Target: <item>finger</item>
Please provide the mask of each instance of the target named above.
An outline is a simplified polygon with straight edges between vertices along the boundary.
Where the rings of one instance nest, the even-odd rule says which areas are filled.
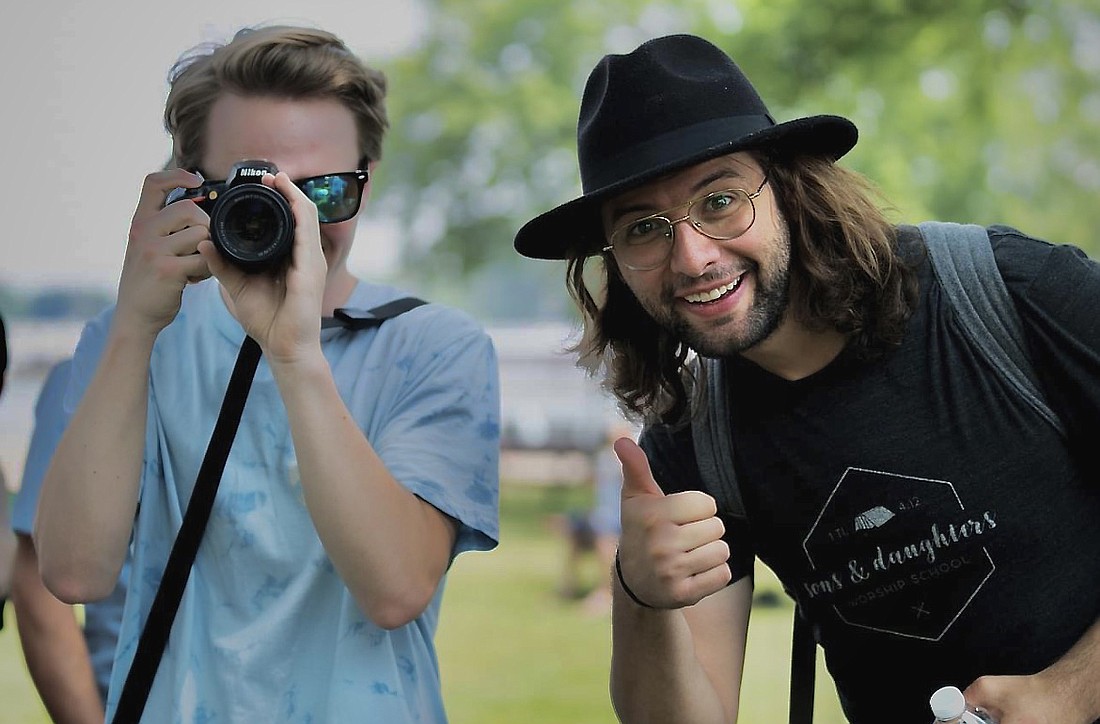
[[[185,276],[188,283],[195,283],[209,278],[212,274],[206,260],[198,254],[194,254],[186,257],[181,257],[180,262],[181,271]]]
[[[681,559],[684,575],[689,576],[697,575],[728,563],[730,552],[729,546],[724,540],[718,539],[706,543],[684,554]]]
[[[292,261],[294,266],[307,268],[314,265],[310,261],[324,260],[320,232],[317,207],[288,176],[285,172],[280,172],[274,176],[265,175],[263,182],[273,187],[287,200],[290,205],[295,224]]]
[[[263,182],[275,188],[289,203],[297,225],[307,227],[319,225],[318,214],[316,206],[289,177],[285,172],[280,172],[274,176],[268,175],[263,176]]]
[[[243,271],[227,260],[217,250],[212,241],[208,239],[204,239],[197,244],[197,251],[211,275],[217,278],[226,289],[237,289],[243,281],[245,275]]]
[[[163,209],[168,193],[175,188],[195,188],[201,185],[203,181],[201,176],[183,169],[176,168],[152,173],[145,177],[136,210],[133,219],[138,221],[149,217]]]
[[[717,505],[715,499],[710,495],[704,492],[695,490],[689,490],[669,495],[666,499],[668,505],[666,512],[671,522],[681,525],[715,518],[717,514]]]
[[[150,252],[154,254],[163,253],[180,256],[193,253],[195,244],[208,235],[209,218],[206,213],[193,203],[189,201],[169,206],[143,218],[136,216],[130,227],[129,236],[130,244],[140,246],[151,245]],[[172,236],[182,232],[188,232],[174,238]]]
[[[1003,709],[1000,705],[1001,699],[1005,692],[1004,682],[1010,681],[1010,677],[988,676],[981,676],[963,690],[964,698],[969,706],[980,708],[993,716],[995,721],[1001,720],[1004,714]]]
[[[696,603],[706,597],[723,589],[728,585],[732,578],[729,566],[724,562],[716,566],[701,572],[686,579],[682,585],[681,596],[692,604]]]
[[[153,261],[148,270],[156,278],[162,281],[176,283],[180,289],[193,278],[204,278],[208,271],[205,261],[199,255],[183,256],[179,257],[169,255],[165,255]]]
[[[726,525],[716,515],[702,520],[691,521],[678,525],[674,544],[680,551],[690,551],[713,542],[722,540]]]
[[[621,464],[623,473],[622,498],[626,499],[642,495],[663,496],[663,492],[653,477],[647,456],[643,450],[630,438],[623,437],[615,441],[613,449]]]
[[[207,228],[203,226],[188,227],[170,234],[161,239],[155,241],[165,253],[176,256],[189,256],[197,254],[197,246],[204,240],[209,239],[209,233]]]

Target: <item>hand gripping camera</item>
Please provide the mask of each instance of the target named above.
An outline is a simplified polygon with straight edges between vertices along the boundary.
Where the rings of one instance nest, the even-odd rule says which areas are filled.
[[[262,184],[261,179],[265,173],[277,174],[276,164],[261,160],[244,160],[233,165],[226,180],[207,182],[194,189],[177,188],[170,192],[165,205],[184,199],[192,199],[209,215],[211,239],[218,251],[236,266],[247,272],[254,272],[273,267],[288,257],[292,247],[294,232],[293,216],[288,202],[279,192]]]

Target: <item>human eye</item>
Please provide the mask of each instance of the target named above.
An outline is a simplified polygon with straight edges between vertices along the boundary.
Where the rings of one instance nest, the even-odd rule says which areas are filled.
[[[621,235],[624,243],[635,246],[647,244],[659,238],[664,234],[664,230],[667,225],[656,217],[645,217],[626,226]]]
[[[713,193],[704,198],[703,209],[707,214],[721,214],[726,213],[734,209],[739,205],[741,198],[741,193],[736,190],[726,190]]]

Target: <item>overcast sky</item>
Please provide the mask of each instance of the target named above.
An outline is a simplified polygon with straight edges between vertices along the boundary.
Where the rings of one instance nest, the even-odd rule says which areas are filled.
[[[338,34],[367,61],[380,65],[414,43],[425,23],[416,3],[408,0],[236,0],[181,2],[47,0],[8,6],[0,31],[0,160],[0,197],[3,211],[1,281],[22,286],[80,281],[113,289],[117,281],[127,231],[143,177],[166,161],[171,148],[160,118],[167,91],[166,72],[179,55],[200,42],[228,39],[238,27],[271,21],[318,26]],[[360,273],[369,273],[373,262],[362,231],[349,266]]]

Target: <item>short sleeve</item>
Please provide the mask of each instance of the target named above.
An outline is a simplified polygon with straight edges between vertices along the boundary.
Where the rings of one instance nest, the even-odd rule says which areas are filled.
[[[500,409],[499,374],[495,349],[487,333],[462,314],[442,307],[425,312],[416,347],[398,355],[397,365],[405,368],[400,390],[395,396],[387,419],[371,442],[393,476],[412,492],[458,522],[459,528],[453,555],[468,550],[489,550],[496,546],[499,536],[499,465]]]
[[[1100,263],[1090,258],[1079,248],[1066,244],[1055,245],[1028,237],[1008,227],[992,227],[991,239],[999,268],[1020,315],[1032,360],[1048,401],[1068,428],[1071,447],[1093,470],[1100,475],[1100,452],[1094,444],[1096,430],[1100,429],[1100,314]]]
[[[34,517],[42,481],[54,451],[65,429],[67,417],[64,411],[63,402],[72,360],[67,359],[51,367],[37,398],[34,412],[35,421],[22,476],[20,489],[14,504],[12,514],[12,529],[18,533],[28,535],[33,533]]]

